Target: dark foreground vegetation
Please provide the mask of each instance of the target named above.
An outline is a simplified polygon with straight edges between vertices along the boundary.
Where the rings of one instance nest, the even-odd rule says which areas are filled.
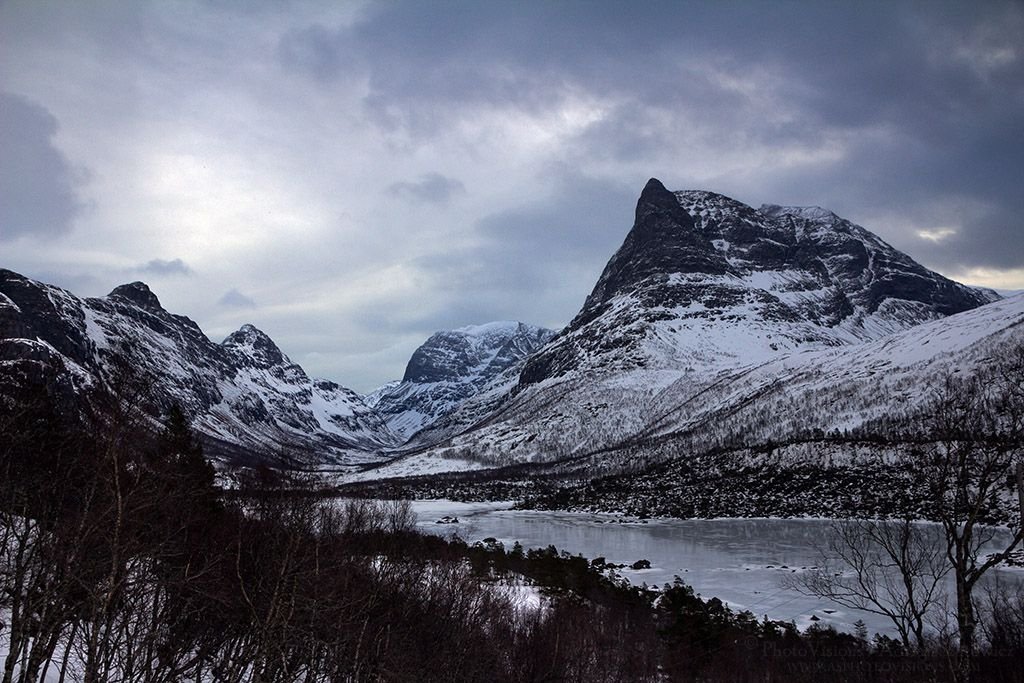
[[[126,384],[116,399],[96,400],[91,415],[67,417],[41,387],[0,405],[0,643],[10,651],[3,662],[2,682],[69,681],[101,682],[526,681],[867,681],[1024,680],[1024,604],[1018,595],[1000,595],[994,609],[971,613],[979,643],[965,659],[952,640],[903,641],[814,627],[801,633],[792,625],[732,611],[715,598],[704,599],[680,582],[657,589],[631,586],[608,576],[601,563],[547,549],[504,548],[496,542],[471,545],[418,533],[407,502],[339,501],[304,491],[295,478],[282,487],[279,473],[258,470],[230,495],[216,487],[213,473],[181,412],[172,408],[155,428],[143,385]],[[544,596],[540,608],[520,600],[525,585]]]

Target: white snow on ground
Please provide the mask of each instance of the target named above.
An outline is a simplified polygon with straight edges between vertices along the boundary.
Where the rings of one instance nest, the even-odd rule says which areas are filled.
[[[447,457],[443,451],[437,451],[421,456],[413,456],[398,459],[379,467],[359,472],[348,473],[338,478],[339,483],[425,475],[476,470],[487,468],[490,464],[457,457]]]
[[[97,312],[90,308],[84,306],[83,311],[85,318],[85,330],[88,337],[95,345],[97,349],[103,349],[108,348],[109,342],[106,334],[103,330],[98,321],[98,317]]]

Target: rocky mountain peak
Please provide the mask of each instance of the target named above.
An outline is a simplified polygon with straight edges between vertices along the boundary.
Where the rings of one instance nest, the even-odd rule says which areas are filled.
[[[579,313],[553,343],[526,361],[519,384],[532,384],[582,368],[674,367],[711,368],[747,363],[798,349],[828,347],[869,340],[931,320],[974,308],[992,300],[991,294],[967,287],[926,269],[867,230],[820,207],[784,207],[768,204],[758,210],[724,195],[704,190],[668,191],[658,180],[650,179],[638,199],[635,222],[618,251],[611,258]]]
[[[641,216],[649,213],[661,211],[670,212],[675,210],[678,204],[672,192],[668,191],[658,178],[650,178],[644,187],[638,200],[636,212],[638,223]]]
[[[614,296],[626,293],[648,279],[671,273],[699,272],[704,273],[723,274],[729,271],[729,264],[716,250],[708,238],[698,230],[693,218],[680,202],[674,193],[670,192],[656,179],[652,178],[646,185],[637,203],[635,223],[622,245],[608,263],[591,294],[585,302],[581,315],[587,318],[593,315]]]
[[[524,339],[527,346],[533,348],[551,335],[551,331],[514,321],[500,321],[438,332],[432,335],[412,354],[403,378],[403,382],[427,383],[459,380],[480,372],[492,364],[502,366],[491,369],[499,372],[522,357],[507,352],[511,347],[520,348]]]
[[[251,324],[245,324],[222,341],[223,347],[239,352],[250,357],[264,367],[290,364],[291,362],[283,353],[272,339],[264,332]]]
[[[140,281],[136,281],[131,283],[120,285],[110,292],[109,297],[119,297],[129,301],[144,309],[154,312],[164,310],[157,297],[151,290],[148,285]]]
[[[484,390],[494,382],[512,384],[518,379],[518,370],[527,357],[554,337],[554,331],[515,321],[499,321],[437,332],[429,337],[411,356],[402,381],[389,383],[371,394],[366,400],[373,405],[384,418],[392,431],[406,438],[446,416],[466,400]]]

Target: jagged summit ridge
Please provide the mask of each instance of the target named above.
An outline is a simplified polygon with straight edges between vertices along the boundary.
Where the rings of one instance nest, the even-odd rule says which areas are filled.
[[[784,206],[772,204],[763,204],[758,208],[758,212],[768,217],[777,218],[784,216],[797,216],[812,221],[820,223],[825,221],[833,223],[842,220],[839,216],[830,210],[816,205],[808,206]]]
[[[591,317],[614,296],[625,293],[645,279],[675,272],[698,272],[718,274],[728,272],[728,263],[712,249],[708,249],[707,239],[697,230],[693,219],[673,194],[664,188],[659,180],[651,178],[645,187],[637,203],[634,227],[628,234],[623,244],[606,265],[593,290],[586,300],[578,317],[585,319]]]
[[[268,335],[253,325],[247,323],[224,339],[221,345],[251,358],[265,367],[280,365],[290,365],[291,361]]]
[[[283,465],[368,462],[381,458],[379,452],[398,441],[376,414],[353,392],[332,382],[310,379],[301,367],[291,362],[265,333],[247,324],[219,344],[213,343],[191,319],[167,312],[144,283],[121,285],[105,298],[81,298],[61,288],[31,280],[12,271],[0,271],[0,401],[26,383],[42,385],[70,411],[81,409],[106,392],[119,390],[109,382],[115,367],[130,368],[151,390],[145,399],[146,409],[155,416],[176,402],[189,415],[208,447],[207,452],[226,461]]]

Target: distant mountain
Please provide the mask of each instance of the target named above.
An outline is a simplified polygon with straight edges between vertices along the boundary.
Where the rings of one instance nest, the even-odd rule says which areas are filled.
[[[297,466],[362,463],[380,460],[380,451],[399,441],[372,409],[366,406],[356,393],[333,382],[310,378],[259,329],[247,324],[219,344],[211,342],[191,319],[167,312],[147,286],[141,281],[119,286],[104,298],[80,298],[61,288],[37,282],[8,270],[0,270],[0,393],[30,382],[43,383],[69,408],[89,400],[97,392],[118,391],[127,367],[134,383],[149,386],[147,404],[154,417],[177,401],[203,437],[210,454],[234,462]]]
[[[983,306],[1000,298],[995,292],[963,286],[925,268],[866,230],[819,207],[748,206],[719,194],[702,191],[669,192],[657,179],[650,179],[637,202],[635,222],[620,249],[611,258],[579,313],[553,340],[526,360],[517,385],[502,399],[488,398],[498,409],[487,413],[472,397],[444,420],[454,425],[429,452],[409,456],[389,469],[413,474],[417,457],[428,471],[532,462],[550,462],[613,450],[662,428],[667,413],[683,423],[693,415],[692,430],[713,430],[709,419],[721,420],[715,390],[733,376],[777,359],[789,358],[795,374],[807,353],[852,347]],[[756,391],[743,405],[761,406]],[[786,430],[770,430],[773,438],[783,438]],[[781,417],[762,417],[772,425]]]
[[[523,361],[555,336],[553,331],[513,321],[502,321],[435,333],[413,353],[402,380],[389,383],[364,398],[367,404],[376,409],[392,432],[407,440],[452,412],[469,398],[483,391],[490,393],[498,388],[505,389],[516,383]]]

